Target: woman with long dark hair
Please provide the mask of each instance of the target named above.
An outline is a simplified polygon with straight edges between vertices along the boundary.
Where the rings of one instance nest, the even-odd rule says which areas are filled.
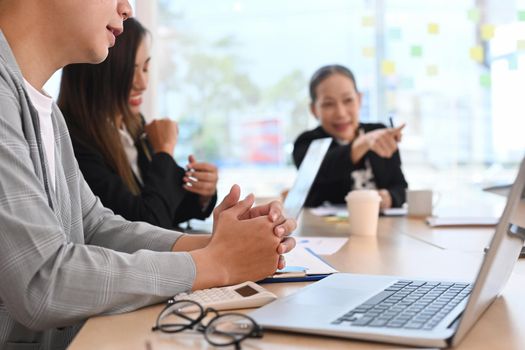
[[[144,221],[166,228],[175,228],[180,223],[192,218],[204,219],[211,214],[216,201],[217,168],[211,164],[197,161],[190,155],[187,170],[176,164],[173,155],[177,140],[178,130],[176,122],[169,119],[160,119],[147,124],[140,113],[142,94],[148,86],[148,70],[150,61],[148,32],[137,20],[130,18],[124,25],[124,31],[104,62],[98,65],[78,64],[67,66],[63,71],[58,103],[65,116],[81,171],[89,185],[105,206],[129,220]]]

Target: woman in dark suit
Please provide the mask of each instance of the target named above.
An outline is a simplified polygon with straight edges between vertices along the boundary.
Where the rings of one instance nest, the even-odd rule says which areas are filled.
[[[107,59],[99,65],[80,64],[67,66],[63,71],[58,103],[64,114],[72,138],[75,154],[84,177],[94,193],[99,197],[104,205],[131,221],[144,221],[165,228],[176,228],[178,224],[193,218],[204,219],[211,214],[216,202],[217,168],[212,164],[196,161],[193,156],[189,156],[189,163],[186,169],[175,162],[173,155],[177,142],[178,130],[176,122],[169,119],[160,119],[147,124],[140,113],[142,95],[148,84],[149,53],[147,31],[137,20],[131,18],[124,22],[124,32],[110,51]]]
[[[357,189],[376,189],[381,197],[381,209],[399,207],[404,203],[407,184],[401,169],[401,162],[397,144],[401,139],[401,131],[405,125],[395,128],[387,128],[382,124],[360,123],[359,118],[361,99],[353,73],[345,67],[338,65],[331,65],[320,68],[311,78],[309,89],[311,99],[310,110],[321,125],[300,135],[294,143],[293,157],[295,164],[299,167],[311,142],[316,139],[330,136],[333,140],[304,205],[312,208],[326,201],[336,204],[345,202],[344,198],[348,192]]]

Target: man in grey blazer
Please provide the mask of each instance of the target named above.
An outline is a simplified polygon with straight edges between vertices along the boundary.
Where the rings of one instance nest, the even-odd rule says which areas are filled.
[[[63,117],[54,103],[50,102],[48,110],[44,105],[49,98],[42,92],[42,86],[56,70],[70,63],[83,62],[97,63],[103,60],[132,10],[126,0],[104,0],[96,1],[74,0],[0,0],[0,349],[64,349],[86,319],[94,315],[121,313],[159,302],[179,292],[260,279],[284,266],[283,254],[293,248],[295,243],[288,235],[295,227],[295,222],[282,217],[279,202],[252,208],[254,200],[252,194],[239,202],[240,189],[235,185],[215,211],[213,236],[194,237],[140,223],[129,223],[102,206],[86,184],[75,161],[69,136]]]

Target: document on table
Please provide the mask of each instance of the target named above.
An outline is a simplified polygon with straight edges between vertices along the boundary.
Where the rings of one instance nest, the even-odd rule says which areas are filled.
[[[311,208],[310,211],[313,215],[318,216],[335,216],[343,218],[348,218],[348,211],[346,205],[342,204],[334,205],[330,204],[328,205],[323,205],[315,208]],[[403,216],[407,215],[407,207],[402,207],[400,208],[392,208],[382,209],[380,214],[384,216]]]
[[[405,206],[406,207],[394,208],[390,208],[382,209],[380,213],[381,215],[386,216],[406,216],[407,214],[407,207]]]
[[[323,255],[329,255],[333,254],[339,250],[348,240],[348,238],[340,237],[295,237],[297,245],[297,247],[308,248],[316,254]]]
[[[297,266],[304,267],[305,272],[307,275],[312,274],[329,274],[337,272],[332,266],[328,264],[321,258],[313,252],[307,248],[302,247],[298,246],[289,253],[285,254],[286,264],[289,266]]]
[[[483,191],[494,193],[503,196],[507,197],[511,189],[512,185],[512,183],[509,184],[507,183],[503,184],[500,184],[489,186],[483,188]]]
[[[310,211],[313,215],[318,216],[329,216],[348,217],[348,213],[346,205],[342,204],[340,205],[326,204],[315,208],[311,208]]]
[[[285,269],[277,271],[274,275],[259,281],[261,283],[284,282],[293,282],[314,281],[319,280],[331,274],[339,272],[327,263],[310,249],[299,246],[290,252],[284,255],[286,260],[286,265]]]
[[[428,225],[432,227],[470,227],[483,226],[492,227],[497,225],[499,221],[499,218],[493,217],[428,217],[426,220]]]

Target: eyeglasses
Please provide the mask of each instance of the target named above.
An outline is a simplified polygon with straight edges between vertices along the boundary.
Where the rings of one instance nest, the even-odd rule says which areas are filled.
[[[234,345],[236,350],[241,350],[240,343],[247,338],[262,338],[263,334],[262,328],[251,318],[246,315],[238,313],[227,313],[219,314],[217,310],[210,308],[205,309],[197,302],[190,300],[177,300],[170,299],[157,318],[156,325],[152,327],[152,331],[160,331],[164,333],[177,333],[189,329],[196,330],[203,333],[206,340],[212,345],[220,347]],[[206,324],[201,323],[210,313],[214,315]]]

